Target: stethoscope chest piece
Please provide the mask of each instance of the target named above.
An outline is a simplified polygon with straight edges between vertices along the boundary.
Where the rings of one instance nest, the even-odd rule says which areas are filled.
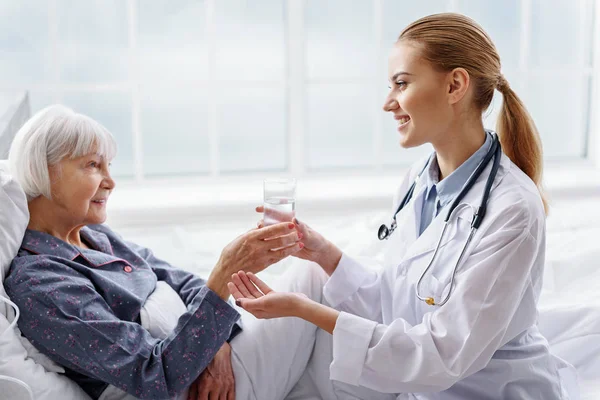
[[[388,238],[390,234],[388,227],[384,224],[382,224],[379,228],[378,232],[378,236],[379,240],[383,240]]]

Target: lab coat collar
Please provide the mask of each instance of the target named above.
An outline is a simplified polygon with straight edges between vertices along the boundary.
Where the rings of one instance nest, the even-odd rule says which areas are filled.
[[[414,197],[413,204],[406,216],[402,226],[399,230],[403,232],[407,250],[403,258],[403,262],[434,251],[443,229],[444,223],[450,204],[444,207],[423,233],[419,237],[418,230],[423,200],[422,197],[426,190],[426,183],[421,179],[417,185],[418,195]],[[490,162],[471,189],[456,208],[450,219],[448,228],[440,245],[440,249],[453,240],[458,233],[465,229],[470,230],[472,218],[476,209],[479,205],[493,162]],[[489,199],[493,201],[493,192],[509,170],[511,164],[510,159],[502,153],[500,164],[496,178],[492,186],[492,194]]]

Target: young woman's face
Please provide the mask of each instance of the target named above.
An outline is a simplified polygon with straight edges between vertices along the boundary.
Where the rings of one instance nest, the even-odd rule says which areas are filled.
[[[449,88],[448,79],[448,74],[434,69],[432,65],[421,57],[418,45],[400,41],[394,45],[389,57],[388,70],[390,85],[390,91],[385,101],[383,109],[392,113],[397,123],[397,129],[400,135],[400,145],[405,148],[415,147],[425,143],[433,143],[446,131],[452,120],[452,110],[448,102],[447,96]]]
[[[65,158],[57,165],[49,168],[51,183],[52,200],[56,209],[51,211],[59,214],[65,220],[74,225],[102,224],[106,219],[106,203],[115,185],[109,170],[109,163],[102,157],[94,153],[73,159]]]

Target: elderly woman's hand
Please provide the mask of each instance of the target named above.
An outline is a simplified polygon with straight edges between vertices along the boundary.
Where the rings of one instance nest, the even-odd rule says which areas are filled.
[[[223,250],[219,260],[208,279],[207,286],[222,298],[227,299],[229,295],[227,284],[232,274],[242,270],[255,273],[260,272],[270,265],[299,251],[305,246],[300,240],[301,236],[292,222],[286,222],[252,230],[240,236],[227,245]]]
[[[230,400],[235,400],[235,380],[231,362],[231,348],[228,343],[224,343],[213,359],[199,377],[190,387],[188,393],[188,400],[209,400],[213,399]]]
[[[341,250],[317,231],[313,229],[308,225],[295,218],[293,220],[295,225],[304,246],[301,250],[292,255],[299,258],[317,263],[330,275],[334,272],[341,258],[342,254]],[[261,213],[265,210],[263,206],[259,206],[255,209],[257,213]],[[264,225],[264,221],[260,220],[257,225],[261,229]]]

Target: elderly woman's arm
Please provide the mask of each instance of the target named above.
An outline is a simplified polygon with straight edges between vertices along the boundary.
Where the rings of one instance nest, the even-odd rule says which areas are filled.
[[[115,316],[107,303],[97,292],[89,280],[69,266],[68,260],[53,257],[28,256],[15,259],[6,285],[10,296],[23,311],[19,326],[26,337],[39,349],[55,361],[77,372],[111,384],[137,397],[146,398],[166,398],[171,397],[187,388],[205,368],[229,336],[239,314],[206,286],[199,289],[172,333],[164,340],[155,339],[140,324],[121,320]],[[43,274],[35,273],[41,269],[45,270]]]
[[[128,246],[147,262],[156,275],[158,280],[166,282],[170,286],[177,292],[187,307],[190,304],[201,289],[206,286],[207,281],[196,275],[181,269],[173,267],[171,264],[155,256],[151,249],[139,245],[132,242],[126,242]],[[233,326],[231,334],[227,341],[231,341],[236,335],[240,333],[242,328],[238,322]]]

